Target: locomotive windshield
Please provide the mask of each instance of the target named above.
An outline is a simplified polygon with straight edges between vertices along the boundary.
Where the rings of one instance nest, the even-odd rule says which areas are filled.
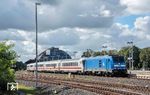
[[[112,59],[113,57],[113,62],[118,63],[124,62],[124,57],[122,56],[113,56]]]

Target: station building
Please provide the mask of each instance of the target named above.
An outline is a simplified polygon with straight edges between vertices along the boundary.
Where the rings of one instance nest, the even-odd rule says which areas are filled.
[[[68,53],[64,51],[59,49],[59,48],[52,47],[50,48],[49,48],[44,51],[38,55],[38,60],[39,62],[46,61],[58,60],[63,59],[71,59],[71,57]],[[29,60],[26,62],[25,63],[27,64],[36,62],[35,61],[35,59],[31,59]]]

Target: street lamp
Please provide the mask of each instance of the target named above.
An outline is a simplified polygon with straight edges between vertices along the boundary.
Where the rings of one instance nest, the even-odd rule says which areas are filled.
[[[35,17],[36,31],[36,68],[35,72],[36,76],[36,89],[38,86],[38,71],[37,73],[38,69],[38,28],[37,15],[37,6],[41,4],[39,3],[35,3]]]
[[[105,45],[102,46],[102,47],[104,51],[104,55],[106,55],[106,50],[107,46]]]
[[[74,58],[76,58],[76,55],[77,51],[72,52],[74,53]]]

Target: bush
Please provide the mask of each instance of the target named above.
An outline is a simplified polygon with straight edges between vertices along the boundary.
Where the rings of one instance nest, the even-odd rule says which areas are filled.
[[[16,52],[12,49],[14,45],[10,44],[9,46],[7,43],[8,42],[0,42],[0,90],[4,91],[5,90],[7,89],[7,83],[9,82],[13,82],[14,80],[14,70],[11,68],[13,64],[14,65],[16,62]]]

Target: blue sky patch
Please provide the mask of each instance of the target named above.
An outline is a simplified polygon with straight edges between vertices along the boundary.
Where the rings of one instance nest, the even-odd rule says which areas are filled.
[[[120,23],[124,25],[126,24],[130,27],[128,28],[133,28],[134,27],[134,23],[136,19],[137,18],[142,16],[140,15],[131,15],[127,16],[124,16],[115,18],[115,22]]]

